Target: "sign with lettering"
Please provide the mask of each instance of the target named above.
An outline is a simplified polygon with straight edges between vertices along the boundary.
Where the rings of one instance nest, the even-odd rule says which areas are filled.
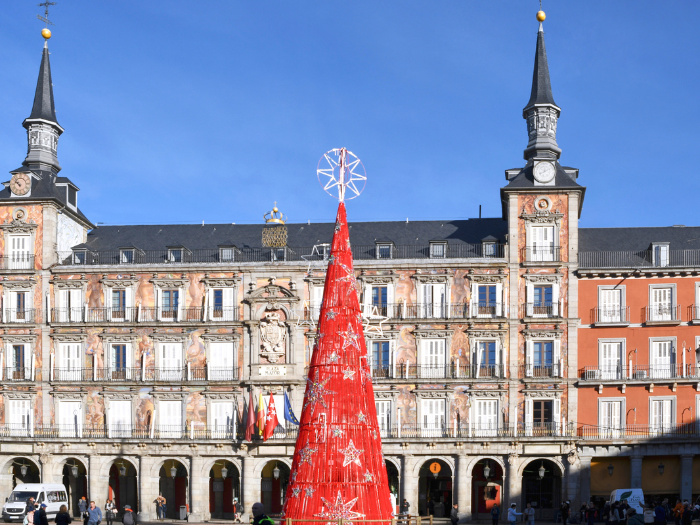
[[[262,376],[284,376],[287,374],[287,370],[286,366],[278,365],[261,365],[259,368],[259,374]]]

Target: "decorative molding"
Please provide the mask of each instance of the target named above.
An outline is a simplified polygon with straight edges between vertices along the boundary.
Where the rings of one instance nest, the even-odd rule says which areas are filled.
[[[367,340],[395,340],[399,334],[399,330],[385,330],[382,332],[369,332],[365,331],[364,335]]]
[[[87,338],[87,334],[50,334],[50,336],[54,341],[55,343],[68,342],[85,342]]]
[[[453,336],[453,330],[427,329],[416,329],[412,332],[417,342],[423,339],[446,339]]]
[[[275,364],[286,354],[286,343],[287,327],[285,323],[280,320],[279,314],[272,312],[267,312],[261,321],[259,326],[260,332],[260,338],[262,350],[260,352],[261,356],[268,359],[270,363]]]
[[[104,343],[125,342],[135,344],[140,338],[139,334],[127,333],[122,334],[118,333],[103,333],[99,334],[103,342]]]
[[[375,390],[374,392],[375,398],[384,399],[392,399],[396,397],[399,392],[398,390],[394,391],[381,391]]]
[[[0,227],[8,233],[13,234],[32,234],[37,229],[38,225],[32,221],[28,223],[22,221],[18,219],[14,219],[10,222],[1,224]]]
[[[414,274],[410,277],[422,284],[438,284],[449,283],[451,279],[451,276],[447,274]]]
[[[498,398],[502,400],[504,399],[507,392],[506,390],[497,390],[480,389],[476,390],[472,390],[468,391],[469,396],[473,399],[488,398]]]
[[[240,396],[240,392],[212,392],[206,391],[202,393],[205,398],[213,400],[219,400],[236,401]]]
[[[36,396],[36,392],[32,392],[10,391],[4,392],[5,397],[9,400],[32,400]]]
[[[447,399],[450,395],[454,393],[453,390],[448,390],[444,389],[438,390],[415,389],[411,392],[418,398],[436,398]]]
[[[80,279],[53,279],[49,284],[53,284],[54,288],[61,289],[81,289],[87,284],[87,280],[84,278],[83,274]]]
[[[179,342],[184,343],[189,337],[189,333],[151,333],[150,338],[155,342]]]
[[[493,283],[504,283],[506,279],[506,275],[501,273],[497,274],[478,274],[468,273],[467,278],[471,281],[475,283],[486,283],[484,284]]]
[[[237,288],[241,281],[241,277],[222,278],[218,277],[216,278],[212,278],[205,274],[204,278],[201,279],[201,282],[205,283],[206,286],[210,288]]]
[[[83,401],[87,394],[86,392],[73,392],[55,391],[51,391],[51,395],[55,396],[59,400],[74,400]]]
[[[325,275],[321,277],[306,277],[304,280],[309,283],[315,287],[320,287],[325,285],[325,279],[326,279]]]
[[[149,280],[155,288],[185,288],[189,284],[189,280],[185,278],[162,278],[154,277]]]
[[[542,223],[558,223],[564,216],[564,214],[548,210],[537,210],[531,214],[525,213],[523,208],[520,218],[524,220],[525,222],[541,224]]]
[[[100,282],[106,287],[117,289],[123,289],[127,288],[132,287],[138,284],[139,280],[132,273],[128,278],[122,279],[108,279],[104,274]]]
[[[189,392],[160,392],[152,391],[151,393],[153,397],[159,400],[182,400],[189,395]]]
[[[8,290],[15,290],[19,289],[24,290],[30,289],[37,284],[35,279],[33,277],[26,280],[18,280],[2,281],[3,289]]]
[[[223,334],[213,333],[205,333],[200,336],[200,338],[208,342],[230,342],[237,343],[241,336],[237,333],[227,333]]]
[[[104,391],[103,396],[110,401],[121,400],[125,400],[130,401],[134,399],[135,395],[131,393],[113,392]]]
[[[561,283],[563,276],[561,273],[557,272],[552,274],[538,274],[524,273],[523,277],[527,283]]]
[[[522,332],[526,340],[537,338],[540,339],[561,339],[563,334],[563,330],[553,329],[555,330],[540,330],[526,329],[522,331]]]
[[[293,291],[284,287],[274,284],[270,284],[248,292],[248,296],[245,300],[251,303],[256,303],[263,302],[274,303],[281,302],[285,303],[294,302],[298,302],[300,299]]]
[[[360,275],[357,280],[361,282],[364,285],[369,285],[392,284],[398,280],[398,275],[381,275],[383,276],[375,275]]]
[[[508,456],[508,462],[512,467],[516,463],[520,455],[514,452],[510,452]]]
[[[561,398],[562,394],[562,390],[542,390],[533,389],[529,390],[524,390],[523,395],[529,398],[548,398],[556,399]]]
[[[35,334],[4,334],[0,336],[4,344],[5,343],[27,343],[31,344],[36,341],[37,335]]]

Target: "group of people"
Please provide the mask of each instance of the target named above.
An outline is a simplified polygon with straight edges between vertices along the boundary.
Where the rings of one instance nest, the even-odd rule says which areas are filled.
[[[584,523],[590,525],[601,521],[607,525],[667,525],[670,521],[677,525],[691,525],[692,521],[700,518],[700,497],[695,506],[686,500],[681,502],[679,498],[672,509],[667,498],[666,498],[645,506],[642,513],[638,512],[634,507],[630,506],[627,500],[617,501],[611,503],[607,501],[601,511],[591,502],[582,506],[577,517],[572,517],[570,511],[570,504],[568,500],[562,507],[562,522],[566,525],[567,521]]]
[[[30,497],[27,501],[23,525],[49,525],[46,510],[47,506],[44,502],[37,507],[34,498]],[[83,525],[100,525],[103,517],[101,509],[92,500],[89,504],[84,496],[79,500],[78,505],[81,517],[83,521]],[[67,525],[71,524],[73,520],[69,513],[66,505],[61,505],[54,521],[58,525]],[[107,525],[112,525],[117,512],[117,509],[112,500],[108,499],[105,504],[105,509]],[[122,518],[123,525],[136,525],[136,517],[130,506],[126,505],[124,509],[124,515]]]

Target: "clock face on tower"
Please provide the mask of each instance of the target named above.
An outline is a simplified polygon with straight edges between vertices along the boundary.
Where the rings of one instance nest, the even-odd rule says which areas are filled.
[[[552,162],[540,162],[535,165],[533,172],[534,177],[537,182],[544,184],[551,182],[554,178],[555,174],[555,168]]]
[[[22,196],[28,193],[30,189],[31,179],[27,173],[16,173],[12,178],[10,182],[10,188],[13,194],[20,196]]]

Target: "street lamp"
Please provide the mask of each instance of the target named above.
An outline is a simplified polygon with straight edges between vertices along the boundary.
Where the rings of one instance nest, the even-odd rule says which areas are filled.
[[[539,469],[538,468],[539,479],[541,480],[544,478],[545,474],[545,469],[543,465],[543,463],[541,463],[541,465]]]
[[[483,473],[485,478],[488,479],[490,476],[491,470],[488,464],[488,461],[487,461],[483,469]]]
[[[665,467],[663,463],[660,463],[658,466],[659,474],[662,475],[663,475]]]
[[[273,471],[273,476],[275,480],[279,479],[280,475],[280,470],[278,467],[277,462]]]
[[[174,478],[176,477],[177,473],[177,469],[173,460],[173,465],[170,469],[171,477]]]
[[[228,472],[228,470],[224,465],[221,469],[221,473],[222,479],[226,479]]]
[[[77,478],[79,474],[79,470],[77,465],[74,463],[71,467],[71,473],[74,478]]]
[[[609,464],[609,466],[607,468],[609,476],[611,477],[613,476],[614,466],[611,464]]]
[[[28,469],[27,465],[23,464],[22,464],[20,468],[20,471],[23,478],[27,475]]]
[[[119,474],[121,477],[125,477],[127,473],[127,469],[125,465],[122,462],[119,468]]]

